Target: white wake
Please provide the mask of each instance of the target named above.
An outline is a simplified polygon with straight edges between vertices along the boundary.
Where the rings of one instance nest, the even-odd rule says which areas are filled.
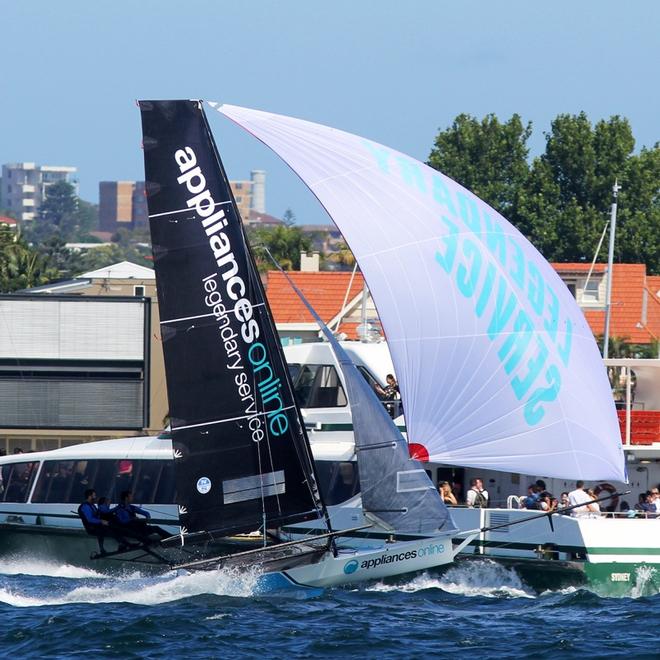
[[[221,596],[248,597],[255,593],[255,587],[259,574],[255,571],[236,571],[223,570],[188,573],[170,573],[164,576],[131,578],[107,578],[100,583],[95,579],[89,583],[53,594],[51,589],[48,593],[34,594],[20,588],[5,585],[0,588],[0,602],[16,607],[33,607],[62,605],[80,603],[129,603],[143,605],[157,605],[195,596],[208,594]]]
[[[107,576],[91,569],[44,560],[33,559],[19,557],[15,558],[3,559],[0,565],[0,574],[5,575],[23,575],[79,579],[106,578]]]

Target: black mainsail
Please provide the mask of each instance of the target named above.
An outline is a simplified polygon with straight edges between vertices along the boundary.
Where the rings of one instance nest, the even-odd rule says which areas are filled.
[[[146,183],[176,469],[177,498],[182,526],[189,532],[233,533],[320,517],[322,506],[316,485],[308,440],[295,402],[287,368],[265,295],[221,161],[200,101],[141,101]]]

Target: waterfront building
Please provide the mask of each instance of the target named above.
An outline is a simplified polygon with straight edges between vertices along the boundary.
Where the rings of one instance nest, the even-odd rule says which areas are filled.
[[[78,168],[65,166],[41,166],[29,161],[21,163],[10,163],[2,165],[2,177],[0,181],[0,204],[3,209],[12,213],[20,222],[29,222],[34,220],[37,216],[41,205],[46,198],[48,189],[52,184],[62,181],[69,183],[74,186],[75,193],[78,194],[78,186],[75,176]]]
[[[144,181],[102,181],[99,185],[99,230],[113,234],[122,227],[129,229],[147,228],[148,224],[148,215]],[[231,181],[230,186],[235,197],[242,218],[245,223],[250,223],[253,213],[265,215],[265,172],[261,170],[252,170],[251,179],[243,181]]]
[[[640,347],[653,347],[660,339],[660,276],[647,276],[645,264],[613,264],[611,335],[628,344]],[[339,330],[350,339],[358,338],[362,295],[363,278],[359,271],[352,280],[350,272],[309,272],[319,269],[309,266],[311,258],[303,254],[301,271],[288,273],[322,318],[333,330],[339,321]],[[278,329],[285,344],[317,340],[320,329],[284,276],[275,270],[267,273],[268,297]],[[590,264],[574,263],[553,263],[552,265],[576,299],[595,337],[603,335],[605,318],[605,294],[607,283],[607,265],[595,264],[593,271],[589,276]],[[373,326],[377,327],[377,314],[370,296],[367,300],[367,317]]]
[[[154,272],[150,269],[126,261],[80,275],[74,279],[0,296],[0,448],[10,453],[19,448],[25,451],[53,449],[86,441],[158,433],[163,429],[168,410]]]
[[[148,216],[145,191],[145,183],[141,181],[102,181],[99,185],[99,227],[101,231],[115,233],[119,228],[124,227],[128,229],[146,228],[148,224]]]

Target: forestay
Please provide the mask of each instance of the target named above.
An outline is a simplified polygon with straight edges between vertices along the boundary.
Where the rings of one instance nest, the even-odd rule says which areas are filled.
[[[174,450],[177,492],[182,526],[190,532],[205,531],[224,533],[253,530],[318,517],[319,502],[307,440],[293,396],[287,368],[231,191],[199,101],[141,101],[148,203]]]
[[[385,330],[404,401],[409,440],[425,445],[432,460],[450,464],[568,478],[625,480],[624,460],[616,414],[606,373],[591,330],[570,292],[544,258],[506,219],[450,178],[395,150],[351,134],[301,120],[223,104],[218,110],[268,145],[287,162],[315,194],[344,235],[367,280]]]

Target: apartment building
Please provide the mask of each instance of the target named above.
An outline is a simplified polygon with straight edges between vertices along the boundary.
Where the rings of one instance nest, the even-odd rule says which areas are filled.
[[[0,204],[3,209],[11,213],[21,222],[28,222],[34,220],[38,213],[41,205],[47,196],[48,187],[60,181],[64,181],[74,186],[76,194],[78,194],[78,188],[75,176],[78,168],[65,166],[42,166],[32,162],[25,162],[21,163],[11,163],[2,165],[2,177],[0,181]]]

